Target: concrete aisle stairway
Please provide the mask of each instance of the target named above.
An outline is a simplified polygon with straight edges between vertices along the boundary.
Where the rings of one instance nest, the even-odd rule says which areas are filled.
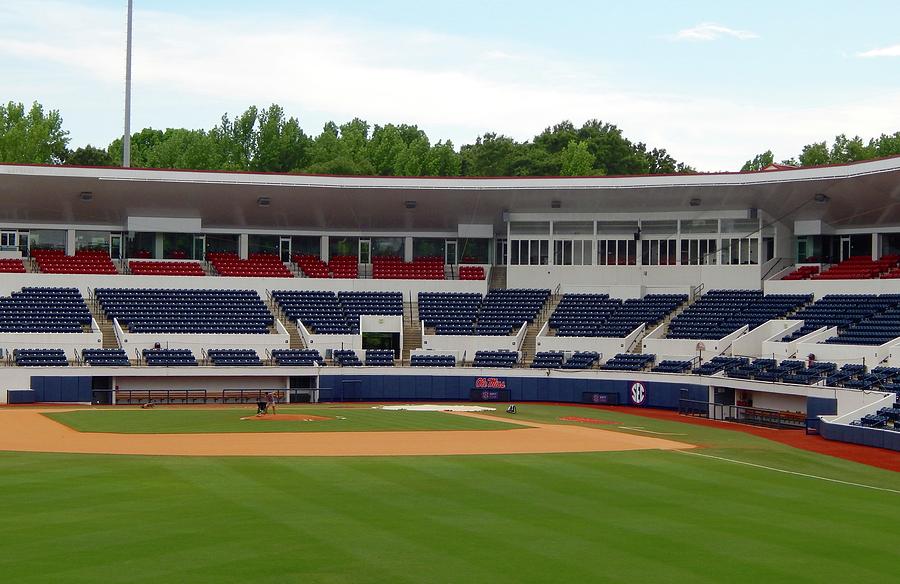
[[[489,289],[503,289],[507,288],[507,270],[506,266],[492,266],[490,273]]]
[[[93,301],[87,300],[91,313],[100,328],[102,334],[103,340],[102,348],[107,349],[115,349],[120,348],[116,337],[112,320],[107,318],[100,306]]]
[[[404,302],[403,329],[403,345],[401,355],[404,365],[409,363],[411,351],[420,348],[422,344],[421,325],[419,318],[418,305],[417,303]]]
[[[547,322],[559,304],[562,298],[562,294],[553,294],[539,313],[534,322],[528,326],[525,337],[522,344],[521,351],[524,353],[523,366],[529,366],[533,360],[536,349],[536,337],[545,323]]]
[[[290,341],[289,349],[302,349],[306,348],[301,336],[300,335],[296,323],[291,320],[274,300],[270,299],[265,302],[266,304],[275,319],[280,320],[282,324],[288,332]],[[275,332],[274,326],[271,332]]]

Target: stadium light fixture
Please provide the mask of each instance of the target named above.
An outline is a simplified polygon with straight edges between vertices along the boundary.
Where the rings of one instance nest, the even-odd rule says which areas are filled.
[[[816,193],[814,196],[814,201],[818,203],[825,203],[829,201],[830,200],[829,196],[823,193]]]
[[[551,208],[556,209],[562,208],[561,207],[561,201],[559,200],[552,200],[551,203]]]
[[[696,207],[701,205],[702,201],[700,198],[693,198],[689,200],[689,205],[693,207]]]
[[[88,191],[84,191],[86,192],[81,192],[79,195],[80,200],[87,202],[87,201],[91,201],[93,198],[93,193]]]
[[[270,206],[271,202],[270,198],[266,196],[262,196],[257,199],[257,203],[259,207],[266,207]]]
[[[129,168],[131,156],[131,80],[132,58],[132,28],[133,0],[128,0],[127,9],[126,53],[125,95],[125,110],[124,123],[122,164],[123,168]]]
[[[417,201],[413,200],[407,200],[403,202],[406,209],[415,209],[417,206]]]

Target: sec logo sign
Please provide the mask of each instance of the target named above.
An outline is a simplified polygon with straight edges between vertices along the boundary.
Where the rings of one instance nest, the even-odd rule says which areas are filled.
[[[634,382],[630,388],[630,400],[633,405],[642,406],[646,402],[647,396],[647,391],[644,385],[640,382]]]

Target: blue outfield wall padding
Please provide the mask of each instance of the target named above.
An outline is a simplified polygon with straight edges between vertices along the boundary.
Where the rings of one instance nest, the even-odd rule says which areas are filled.
[[[807,418],[814,418],[825,415],[837,415],[837,400],[833,398],[807,397]]]
[[[7,403],[12,404],[30,404],[36,402],[36,391],[33,389],[9,389],[7,392]]]
[[[900,432],[894,431],[839,424],[822,421],[819,427],[820,434],[826,439],[900,451]]]
[[[646,397],[642,403],[634,403],[628,398],[634,381],[535,376],[531,377],[503,377],[499,375],[488,382],[502,384],[496,388],[510,391],[510,401],[542,401],[572,403],[581,403],[583,392],[616,393],[621,404],[673,409],[677,408],[681,397],[706,402],[709,388],[704,385],[688,385],[660,382],[640,382],[646,393]],[[358,376],[332,374],[319,376],[320,401],[358,400],[363,401],[399,400],[422,401],[470,400],[470,390],[478,388],[479,378],[483,384],[486,379],[468,375],[443,376],[439,375],[398,375]]]

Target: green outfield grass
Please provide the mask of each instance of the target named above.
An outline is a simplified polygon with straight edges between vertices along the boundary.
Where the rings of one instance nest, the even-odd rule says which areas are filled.
[[[188,433],[287,432],[392,431],[450,430],[500,430],[522,428],[499,419],[495,422],[438,412],[386,411],[365,406],[355,408],[339,407],[313,407],[279,406],[276,411],[281,414],[309,414],[331,418],[325,421],[304,422],[300,421],[248,421],[240,418],[254,415],[257,408],[253,407],[237,408],[195,409],[191,408],[119,409],[100,408],[60,412],[46,412],[46,416],[82,432],[131,433]]]
[[[569,414],[618,421],[629,428],[602,426],[620,432],[658,431],[673,439],[705,445],[694,452],[719,458],[664,451],[544,455],[369,458],[192,458],[0,453],[0,573],[6,582],[267,582],[387,583],[512,582],[735,583],[889,581],[898,570],[896,526],[900,517],[900,493],[821,480],[827,478],[900,491],[899,474],[803,451],[738,432],[584,408],[523,405],[517,418],[549,421]],[[799,476],[730,461],[743,461],[818,477]]]

